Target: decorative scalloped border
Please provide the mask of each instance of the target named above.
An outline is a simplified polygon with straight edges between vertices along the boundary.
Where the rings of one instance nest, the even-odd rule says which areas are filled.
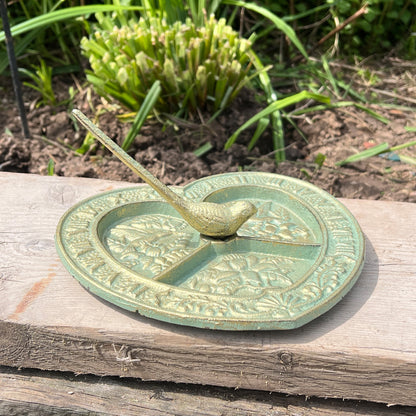
[[[218,189],[248,185],[271,188],[288,193],[300,199],[318,217],[324,222],[328,239],[328,247],[321,261],[306,280],[289,291],[269,292],[252,300],[200,293],[167,285],[139,276],[105,253],[96,233],[97,223],[108,211],[125,204],[154,200],[161,200],[159,195],[149,187],[145,186],[115,190],[101,194],[80,202],[69,210],[59,222],[56,237],[57,250],[68,270],[86,287],[94,293],[115,304],[129,310],[137,311],[143,315],[170,322],[200,327],[232,330],[261,329],[288,329],[301,326],[330,309],[350,290],[360,274],[364,260],[364,239],[358,223],[341,203],[324,191],[308,183],[280,175],[260,173],[228,173],[198,180],[176,191],[194,200],[202,200]]]

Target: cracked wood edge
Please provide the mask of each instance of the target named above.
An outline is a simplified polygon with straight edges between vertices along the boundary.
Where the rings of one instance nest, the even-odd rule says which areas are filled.
[[[45,414],[50,415],[117,415],[121,413],[126,416],[142,414],[149,416],[175,415],[190,416],[197,414],[212,416],[226,415],[300,416],[348,416],[352,414],[359,416],[409,416],[414,414],[414,409],[407,407],[388,407],[382,404],[350,402],[300,397],[287,397],[283,395],[264,392],[253,392],[245,390],[231,390],[223,388],[204,387],[185,385],[176,385],[172,383],[148,383],[130,379],[119,379],[106,377],[84,376],[27,370],[22,371],[10,368],[0,367],[0,415],[26,414],[31,415]]]

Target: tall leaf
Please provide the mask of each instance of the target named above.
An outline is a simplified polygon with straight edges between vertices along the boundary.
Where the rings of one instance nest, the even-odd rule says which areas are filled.
[[[330,102],[329,97],[324,96],[317,94],[312,93],[308,91],[303,91],[293,95],[276,101],[274,102],[251,118],[239,128],[235,131],[233,135],[228,139],[224,147],[226,149],[230,148],[234,143],[238,137],[241,132],[268,115],[273,113],[278,110],[280,110],[288,106],[293,105],[305,99],[314,99],[314,100],[329,104]]]
[[[138,133],[145,121],[148,115],[153,108],[156,102],[159,98],[161,92],[161,88],[160,81],[156,81],[152,86],[149,91],[140,108],[136,115],[132,126],[122,144],[122,148],[127,151],[130,147]]]
[[[255,12],[265,17],[270,20],[273,24],[287,36],[291,42],[295,45],[305,58],[309,58],[308,57],[307,53],[302,44],[298,38],[294,30],[282,19],[278,17],[267,9],[258,5],[254,3],[248,3],[243,1],[237,0],[223,0],[223,4],[227,4],[246,8]]]
[[[106,12],[126,10],[136,11],[142,10],[142,7],[136,6],[125,6],[103,5],[91,5],[89,6],[79,6],[62,9],[47,13],[28,20],[14,26],[11,29],[12,36],[16,36],[35,29],[41,27],[47,26],[60,21],[77,17],[79,16],[93,14],[99,12]],[[5,36],[4,31],[0,31],[0,42],[5,41]]]

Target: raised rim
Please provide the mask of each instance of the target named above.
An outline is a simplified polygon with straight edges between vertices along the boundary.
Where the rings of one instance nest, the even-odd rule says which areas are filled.
[[[325,227],[325,231],[328,235],[328,246],[319,263],[308,278],[296,290],[279,293],[275,296],[254,298],[251,302],[276,304],[276,308],[260,314],[249,312],[256,307],[249,306],[247,314],[223,315],[211,305],[211,313],[201,313],[202,306],[196,306],[191,312],[173,307],[174,304],[200,301],[203,305],[218,302],[218,295],[196,294],[174,286],[165,285],[162,291],[159,283],[152,281],[143,282],[136,278],[136,292],[144,294],[135,298],[117,290],[108,282],[112,273],[125,274],[127,279],[132,279],[130,271],[124,266],[118,269],[108,264],[109,255],[103,251],[102,245],[96,235],[97,224],[110,210],[117,209],[124,204],[143,201],[157,201],[161,199],[148,186],[112,190],[89,198],[75,205],[66,212],[58,224],[56,236],[57,250],[65,266],[80,283],[93,293],[125,309],[136,311],[145,316],[173,323],[205,328],[231,330],[249,330],[292,329],[303,325],[332,308],[351,288],[361,273],[365,255],[364,238],[358,223],[349,211],[340,202],[324,191],[306,182],[280,175],[260,173],[228,173],[198,180],[177,191],[188,197],[203,199],[219,189],[228,187],[257,186],[291,194],[303,203]],[[78,247],[90,250],[96,261],[90,268],[83,266],[70,246],[79,240]],[[297,300],[298,307],[293,307],[289,314],[280,314],[276,312],[290,295]],[[232,299],[222,298],[222,303],[229,301],[228,307],[235,310],[244,308],[244,300],[231,305]],[[333,274],[330,283],[321,283],[325,276]],[[151,301],[152,297],[160,299],[156,302]],[[321,292],[316,297],[312,291]],[[354,248],[347,250],[348,244]],[[160,300],[165,298],[165,306]],[[74,237],[68,238],[71,233]],[[298,291],[302,292],[300,297]]]

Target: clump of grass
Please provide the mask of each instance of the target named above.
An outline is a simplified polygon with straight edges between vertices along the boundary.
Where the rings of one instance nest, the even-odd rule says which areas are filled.
[[[141,18],[136,22],[132,21],[121,27],[114,26],[109,18],[101,16],[98,29],[88,38],[84,37],[81,42],[83,53],[89,59],[92,70],[87,72],[87,78],[100,95],[111,101],[115,99],[126,108],[135,111],[139,110],[150,88],[156,81],[160,82],[161,93],[155,104],[155,110],[186,117],[203,108],[214,112],[227,107],[250,79],[248,74],[253,62],[250,54],[251,42],[243,38],[226,23],[225,19],[216,20],[212,15],[200,28],[190,20],[168,24],[166,20],[155,17]]]
[[[37,91],[41,94],[42,99],[38,102],[38,106],[42,105],[51,105],[53,106],[57,104],[57,102],[52,83],[52,67],[48,66],[43,59],[40,59],[40,66],[32,65],[34,72],[21,68],[20,71],[22,73],[33,80],[33,83],[27,82],[23,84]]]

